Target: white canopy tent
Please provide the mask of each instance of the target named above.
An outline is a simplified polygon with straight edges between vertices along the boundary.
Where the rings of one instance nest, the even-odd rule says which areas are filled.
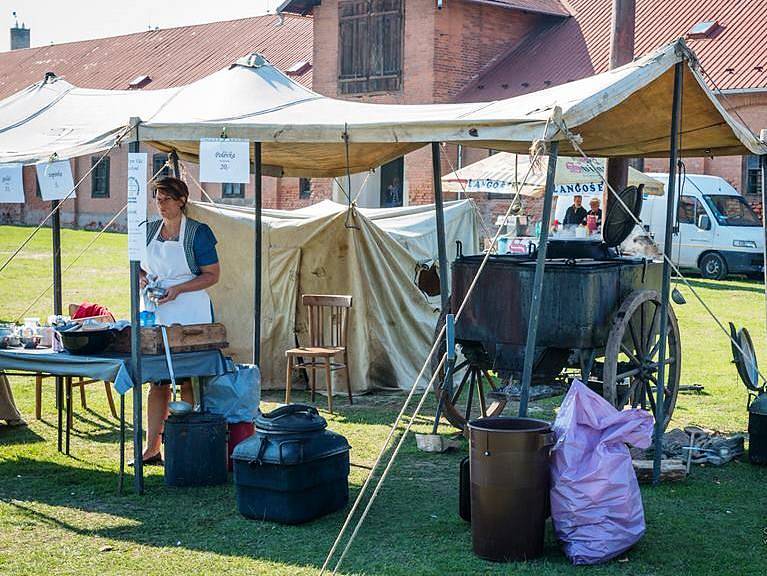
[[[153,91],[114,91],[77,88],[53,76],[0,102],[0,162],[33,163],[46,160],[55,152],[61,159],[108,149],[119,138],[132,118],[140,119],[138,138],[191,159],[197,158],[199,139],[224,135],[262,143],[263,174],[279,175],[332,176],[371,169],[430,142],[444,141],[525,154],[535,139],[558,140],[563,155],[578,155],[562,130],[566,128],[580,137],[584,151],[591,156],[667,156],[674,64],[684,61],[683,99],[685,103],[681,155],[764,154],[767,148],[723,109],[696,69],[695,57],[681,40],[615,70],[527,95],[492,102],[424,105],[385,105],[345,101],[322,96],[294,82],[257,55],[246,57],[224,70],[183,87]]]
[[[530,156],[501,152],[468,165],[442,177],[443,191],[455,193],[470,192],[515,194],[518,187],[521,195],[536,197],[542,197],[544,193],[546,174],[543,169],[530,169]],[[568,195],[579,194],[592,196],[603,192],[602,178],[605,174],[605,160],[597,158],[587,160],[575,157],[559,156],[557,160],[557,169],[555,181],[555,195]],[[644,185],[644,192],[653,195],[663,195],[663,184],[657,180],[646,175],[630,166],[628,180],[629,185]],[[543,156],[540,161],[542,166],[546,165],[547,157]]]
[[[423,105],[384,105],[345,101],[321,96],[298,85],[256,55],[190,85],[170,90],[138,92],[88,90],[61,83],[59,90],[50,93],[46,87],[64,81],[51,78],[0,102],[0,162],[37,163],[55,155],[65,158],[107,150],[125,138],[135,151],[140,140],[196,160],[201,138],[238,137],[252,142],[253,167],[256,177],[255,254],[261,254],[261,175],[332,176],[368,170],[431,142],[440,269],[447,270],[438,142],[446,142],[525,154],[538,139],[549,143],[550,158],[543,213],[550,213],[557,154],[579,155],[579,148],[593,157],[671,157],[669,195],[673,199],[675,161],[678,156],[767,154],[767,146],[725,111],[698,72],[696,58],[681,39],[655,52],[609,72],[523,96],[486,103]],[[526,415],[545,261],[548,220],[545,216],[533,288],[534,295],[529,326],[519,414]],[[135,381],[141,381],[140,347],[138,340],[138,261],[131,261],[133,348],[132,370]],[[134,455],[136,459],[136,490],[143,491],[141,456],[141,389],[134,389]],[[260,319],[260,261],[255,260],[254,318]],[[663,302],[667,307],[669,270],[664,267]],[[441,274],[443,306],[447,296],[446,273]],[[661,345],[658,361],[662,366],[665,352]],[[658,385],[658,402],[661,406],[663,386]],[[256,321],[255,339],[258,344],[259,325]]]

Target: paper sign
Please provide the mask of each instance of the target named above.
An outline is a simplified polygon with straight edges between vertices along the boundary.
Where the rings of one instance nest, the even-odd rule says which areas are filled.
[[[24,203],[25,200],[23,187],[22,164],[5,164],[0,166],[0,203]]]
[[[128,153],[128,169],[127,173],[128,179],[127,204],[128,244],[129,260],[141,261],[145,259],[146,247],[147,192],[147,153]]]
[[[577,183],[557,185],[555,188],[555,195],[560,196],[573,196],[577,195],[586,196],[601,196],[603,190],[603,186],[602,182]]]
[[[249,153],[249,142],[244,140],[224,139],[202,139],[200,143],[199,155],[200,167],[200,181],[218,183],[249,183],[249,166],[250,162]]]
[[[73,192],[74,184],[70,162],[66,160],[49,163],[41,163],[36,165],[37,176],[40,188],[42,199],[47,201],[56,200],[62,200],[68,197],[73,198],[77,195]]]

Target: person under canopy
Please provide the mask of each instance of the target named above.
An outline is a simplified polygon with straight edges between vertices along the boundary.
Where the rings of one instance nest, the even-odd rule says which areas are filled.
[[[586,210],[582,205],[582,195],[575,195],[573,198],[573,205],[567,208],[563,223],[565,226],[572,225],[577,226],[585,222],[587,214]]]

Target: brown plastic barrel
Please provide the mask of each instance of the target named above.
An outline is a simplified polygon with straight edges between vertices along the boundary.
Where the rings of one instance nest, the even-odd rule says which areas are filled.
[[[549,455],[553,440],[550,425],[547,421],[525,418],[498,417],[477,419],[469,422],[470,448],[471,519],[473,552],[483,559],[500,562],[532,559],[542,554],[546,519],[548,515],[550,478]]]

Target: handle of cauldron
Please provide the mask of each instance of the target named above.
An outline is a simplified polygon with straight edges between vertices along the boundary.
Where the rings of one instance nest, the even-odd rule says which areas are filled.
[[[540,435],[540,448],[551,447],[556,443],[556,434],[552,431],[548,432]]]

